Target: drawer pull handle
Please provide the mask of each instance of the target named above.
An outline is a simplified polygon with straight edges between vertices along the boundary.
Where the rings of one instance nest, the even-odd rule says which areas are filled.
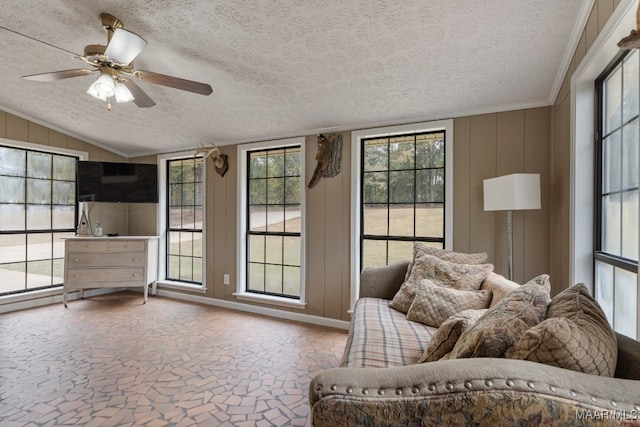
[[[138,260],[139,262],[139,257],[134,257],[133,260],[137,262]]]
[[[79,262],[79,258],[74,258],[74,262]]]
[[[137,273],[133,273],[133,277],[137,277],[139,275]]]

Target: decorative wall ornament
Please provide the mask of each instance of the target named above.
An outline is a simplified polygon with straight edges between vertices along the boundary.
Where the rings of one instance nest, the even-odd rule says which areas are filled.
[[[195,158],[201,154],[204,162],[207,158],[211,158],[216,171],[222,178],[228,170],[228,155],[220,153],[219,147],[214,144],[211,144],[212,146],[205,147],[204,145],[197,149],[196,150],[193,157]]]
[[[342,133],[326,133],[318,135],[318,152],[316,155],[317,164],[313,176],[308,184],[308,188],[315,186],[321,177],[334,177],[340,173],[341,165],[342,139]]]
[[[618,42],[617,46],[622,49],[627,50],[635,49],[640,48],[640,3],[637,8],[636,17],[636,29],[632,29],[629,36],[623,38]]]

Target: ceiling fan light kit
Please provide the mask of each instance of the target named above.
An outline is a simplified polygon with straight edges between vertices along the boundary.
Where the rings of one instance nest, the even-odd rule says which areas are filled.
[[[212,93],[212,87],[207,84],[142,70],[134,70],[133,61],[148,44],[146,40],[134,33],[124,29],[121,20],[109,14],[104,13],[100,15],[103,28],[107,31],[107,46],[97,45],[87,45],[84,49],[84,55],[78,55],[28,36],[23,36],[67,53],[93,67],[93,70],[81,69],[66,70],[23,76],[23,78],[30,80],[48,82],[100,72],[100,77],[92,83],[86,93],[107,103],[107,110],[111,110],[111,98],[115,99],[118,104],[132,101],[139,107],[144,108],[153,107],[155,103],[133,80],[134,78],[148,83],[160,85],[207,96]],[[121,78],[122,74],[130,76],[132,78]]]

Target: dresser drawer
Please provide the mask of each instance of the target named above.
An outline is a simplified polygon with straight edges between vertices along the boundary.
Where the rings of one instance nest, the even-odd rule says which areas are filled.
[[[77,284],[81,284],[85,287],[90,288],[93,284],[101,286],[108,282],[121,282],[125,284],[144,286],[144,268],[121,268],[117,269],[101,268],[92,268],[88,269],[78,268],[70,268],[67,273],[66,284],[72,285]]]
[[[107,252],[107,241],[91,240],[83,240],[79,241],[67,240],[66,243],[68,252],[87,252],[96,253]]]
[[[108,242],[108,252],[145,252],[145,241],[130,241],[132,240],[116,241],[112,240]]]
[[[144,267],[146,259],[144,252],[141,253],[111,253],[107,254],[103,253],[69,253],[68,260],[68,268],[85,267],[89,267],[93,266],[98,267],[130,267],[137,266]]]

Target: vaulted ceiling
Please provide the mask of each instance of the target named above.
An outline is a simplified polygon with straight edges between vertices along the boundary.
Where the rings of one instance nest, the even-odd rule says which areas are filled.
[[[12,31],[0,31],[0,109],[129,156],[175,151],[209,143],[220,145],[311,134],[329,130],[347,130],[552,104],[557,93],[591,2],[586,0],[332,0],[320,1],[282,0],[157,0],[151,1],[3,0],[0,10],[0,26]],[[157,104],[152,108],[138,108],[134,103],[116,104],[107,112],[106,103],[85,94],[97,74],[49,82],[35,82],[20,78],[25,75],[90,66],[54,47],[81,54],[86,44],[107,44],[107,36],[99,17],[102,12],[119,17],[126,29],[144,37],[149,44],[135,60],[135,68],[211,84],[214,93],[205,96],[141,81],[137,83]]]

